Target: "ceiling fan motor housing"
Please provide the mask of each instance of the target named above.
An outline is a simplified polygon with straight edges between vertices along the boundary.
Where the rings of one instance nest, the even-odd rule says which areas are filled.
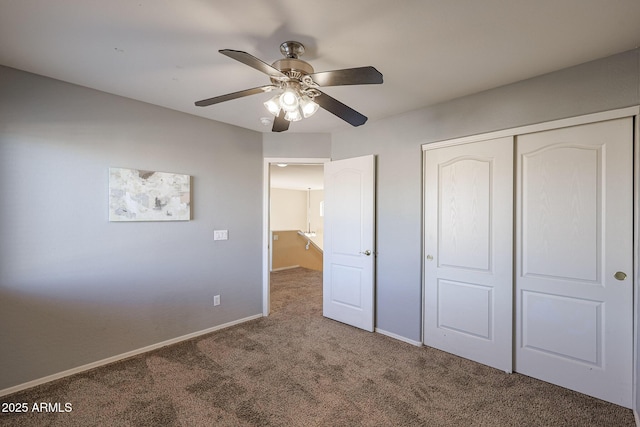
[[[280,45],[280,50],[284,57],[286,58],[275,61],[272,66],[288,76],[290,78],[300,81],[303,76],[314,73],[313,67],[308,63],[298,58],[300,56],[304,54],[305,48],[302,43],[295,41],[286,41]]]
[[[310,64],[305,61],[295,58],[286,58],[277,60],[271,65],[275,68],[279,70],[290,77],[296,78],[300,78],[305,75],[314,73],[314,69]]]

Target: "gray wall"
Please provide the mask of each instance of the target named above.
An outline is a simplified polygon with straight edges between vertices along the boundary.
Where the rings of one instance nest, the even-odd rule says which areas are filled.
[[[377,252],[376,327],[415,341],[421,341],[421,183],[422,177],[421,144],[442,140],[640,104],[640,49],[592,62],[383,120],[368,123],[362,127],[334,133],[332,137],[332,159],[340,159],[370,154],[377,154]]]
[[[0,390],[149,345],[261,313],[262,287],[261,256],[262,234],[262,134],[7,68],[0,67],[0,264]],[[192,222],[108,223],[108,167],[124,167],[192,174]],[[229,229],[229,241],[213,241],[213,229]],[[221,295],[222,304],[214,309],[212,302],[215,294]]]
[[[331,135],[315,133],[299,134],[289,132],[277,133],[268,132],[263,134],[263,154],[265,158],[330,158],[331,154]]]

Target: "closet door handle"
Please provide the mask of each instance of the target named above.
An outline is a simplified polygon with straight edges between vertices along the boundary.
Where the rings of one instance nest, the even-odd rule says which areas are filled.
[[[614,274],[614,278],[620,281],[621,281],[625,280],[627,276],[626,273],[619,271]]]

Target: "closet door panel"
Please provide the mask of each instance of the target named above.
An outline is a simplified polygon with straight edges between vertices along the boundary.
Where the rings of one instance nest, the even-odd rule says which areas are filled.
[[[601,237],[602,233],[601,210],[602,181],[598,178],[602,170],[603,146],[582,146],[569,144],[547,147],[527,154],[522,158],[523,178],[522,196],[523,208],[523,275],[562,278],[570,280],[599,282],[598,261],[602,247]]]
[[[513,195],[513,139],[509,137],[456,146],[427,150],[425,154],[425,309],[424,344],[509,372],[512,370],[512,241]]]
[[[627,118],[517,136],[516,295],[516,371],[625,406],[631,406],[632,342],[632,280],[619,280],[615,278],[617,271],[626,272],[629,277],[632,267],[632,120]]]

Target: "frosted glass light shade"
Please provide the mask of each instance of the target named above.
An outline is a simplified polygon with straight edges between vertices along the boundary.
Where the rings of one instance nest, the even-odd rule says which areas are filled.
[[[281,107],[286,111],[290,112],[298,109],[299,102],[298,97],[296,93],[290,89],[286,89],[279,99]]]
[[[297,109],[296,109],[292,111],[287,111],[284,118],[289,121],[298,121],[302,119],[302,115],[301,115],[299,110]]]
[[[280,107],[279,100],[280,95],[276,95],[264,103],[265,106],[268,111],[275,116],[278,116],[280,111]]]
[[[283,111],[286,113],[284,118],[289,121],[297,121],[312,116],[318,110],[319,106],[309,96],[300,94],[295,90],[291,88],[287,88],[281,93],[276,95],[268,100],[264,104],[268,111],[273,115],[277,117]]]
[[[306,118],[310,117],[318,111],[319,105],[317,104],[309,98],[306,97],[301,99],[300,104],[304,118]]]

